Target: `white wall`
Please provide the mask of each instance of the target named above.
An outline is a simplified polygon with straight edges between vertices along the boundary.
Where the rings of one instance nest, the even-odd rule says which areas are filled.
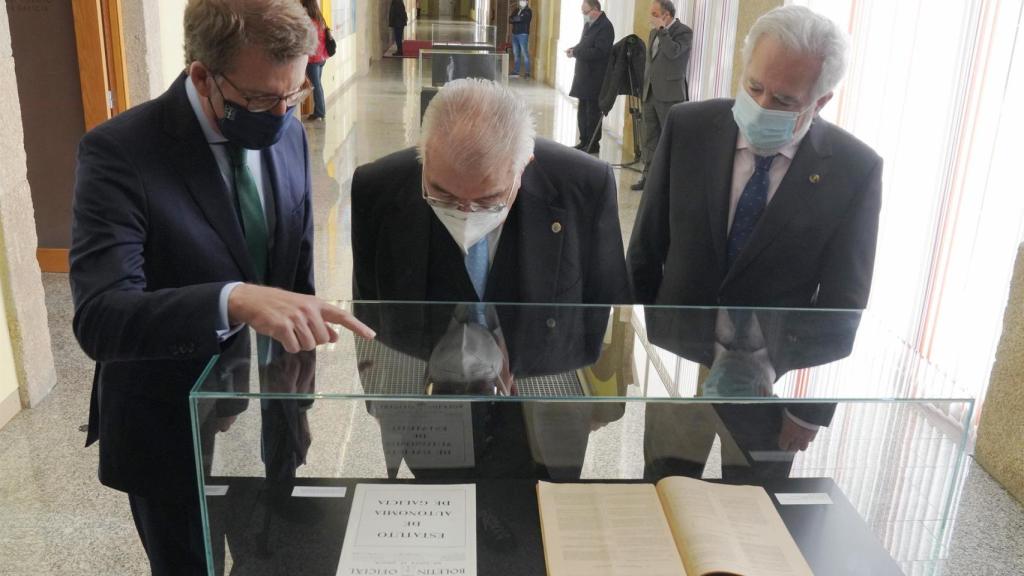
[[[3,310],[4,297],[2,281],[0,284],[0,428],[20,409],[20,401],[18,397],[18,381],[15,367],[12,343],[6,314]]]
[[[159,0],[160,44],[160,74],[162,81],[161,91],[169,87],[185,68],[184,53],[184,43],[183,20],[186,0]]]

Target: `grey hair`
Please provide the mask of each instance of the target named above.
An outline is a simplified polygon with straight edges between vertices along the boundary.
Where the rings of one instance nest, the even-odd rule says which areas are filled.
[[[674,2],[671,0],[654,0],[660,7],[663,12],[669,13],[672,17],[676,17],[676,8]]]
[[[533,113],[524,99],[506,86],[489,80],[466,78],[447,83],[431,101],[424,115],[418,151],[421,162],[426,162],[428,149],[435,140],[442,144],[452,159],[457,159],[461,165],[488,170],[502,168],[510,162],[512,169],[518,171],[525,167],[533,153],[536,129]]]
[[[815,100],[833,90],[844,76],[848,66],[848,35],[831,20],[805,7],[792,5],[773,9],[759,18],[752,27],[745,39],[742,53],[744,69],[748,66],[754,49],[763,35],[770,35],[777,39],[788,49],[804,54],[821,58],[822,62],[820,74],[813,88],[813,94]]]
[[[585,0],[583,1],[591,7],[591,8],[596,10],[601,11],[601,4],[599,0]]]

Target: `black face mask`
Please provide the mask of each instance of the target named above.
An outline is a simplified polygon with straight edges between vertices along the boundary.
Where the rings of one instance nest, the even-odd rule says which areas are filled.
[[[274,145],[281,139],[286,129],[295,106],[288,107],[285,113],[279,116],[269,111],[256,113],[248,111],[245,106],[224,98],[224,116],[216,120],[222,134],[231,142],[250,150],[262,150]]]

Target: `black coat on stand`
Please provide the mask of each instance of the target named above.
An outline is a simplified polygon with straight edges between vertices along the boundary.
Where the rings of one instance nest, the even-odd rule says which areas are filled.
[[[614,105],[617,96],[622,95],[641,96],[646,62],[646,47],[642,39],[632,33],[613,45],[608,63],[605,79],[599,95],[599,105],[603,114],[607,115]]]

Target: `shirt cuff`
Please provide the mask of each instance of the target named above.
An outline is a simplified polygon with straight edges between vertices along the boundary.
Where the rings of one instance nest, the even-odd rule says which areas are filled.
[[[818,431],[821,426],[816,424],[809,423],[799,418],[794,415],[788,409],[784,409],[785,416],[801,427],[811,431]]]
[[[217,325],[217,334],[218,342],[223,342],[232,337],[244,327],[244,324],[239,324],[235,326],[230,326],[228,314],[228,302],[230,295],[235,288],[242,284],[242,282],[233,282],[225,285],[220,292],[219,305],[219,315]]]

